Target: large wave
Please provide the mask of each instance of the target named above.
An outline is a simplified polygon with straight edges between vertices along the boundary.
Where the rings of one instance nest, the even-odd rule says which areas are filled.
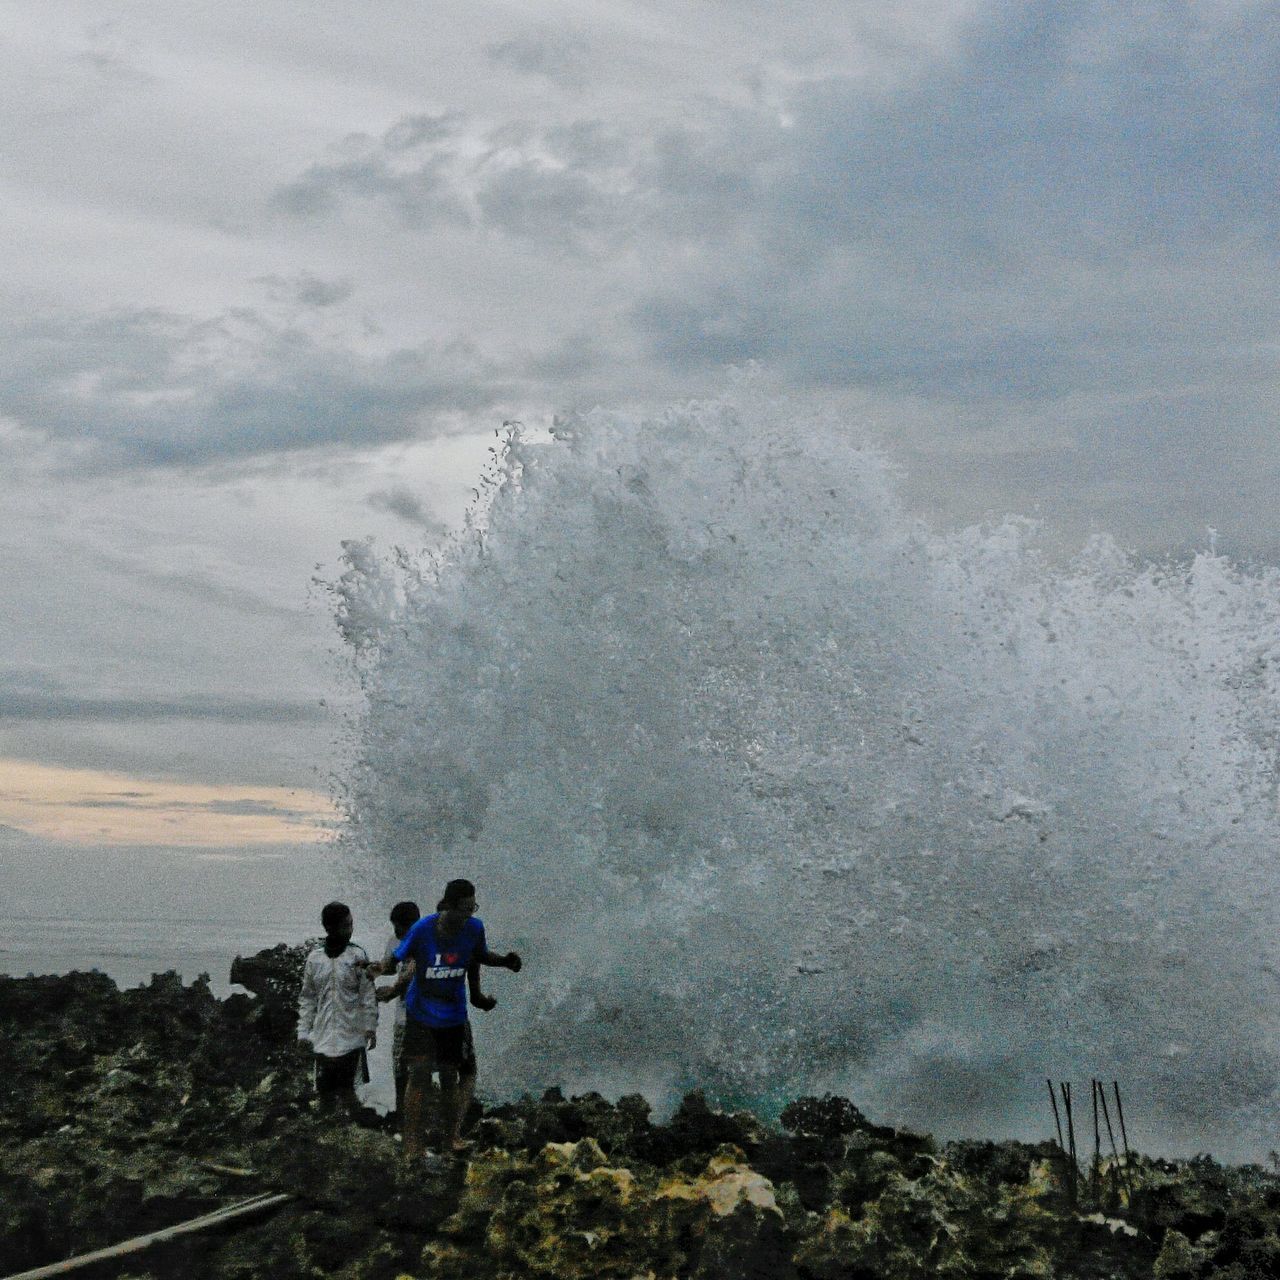
[[[939,534],[903,512],[891,464],[838,431],[771,411],[711,403],[641,419],[599,411],[562,421],[549,441],[511,434],[465,529],[440,548],[387,562],[355,543],[339,591],[339,623],[359,656],[369,708],[347,796],[350,841],[394,896],[432,897],[451,875],[474,878],[493,945],[522,947],[525,972],[495,980],[503,1004],[480,1025],[487,1085],[502,1093],[554,1084],[668,1098],[689,1085],[768,1111],[784,1098],[831,1088],[879,1116],[950,1132],[1046,1133],[1045,1077],[1120,1080],[1136,1139],[1151,1148],[1256,1154],[1277,1143],[1277,733],[1280,573],[1240,568],[1209,550],[1180,565],[1136,564],[1099,537],[1066,569],[1039,548],[1035,526],[1017,518]]]

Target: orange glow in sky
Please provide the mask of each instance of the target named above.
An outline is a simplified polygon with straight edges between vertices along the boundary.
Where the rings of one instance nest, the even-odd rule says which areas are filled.
[[[49,765],[11,758],[0,758],[0,823],[45,838],[87,844],[170,845],[192,847],[294,843],[322,840],[338,815],[328,797],[313,791],[264,786],[212,785],[143,779],[124,774]]]

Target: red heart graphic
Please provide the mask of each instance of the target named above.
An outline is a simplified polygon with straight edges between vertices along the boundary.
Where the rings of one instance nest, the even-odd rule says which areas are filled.
[[[457,953],[446,953],[444,957],[446,964],[451,965],[455,965],[457,962]]]

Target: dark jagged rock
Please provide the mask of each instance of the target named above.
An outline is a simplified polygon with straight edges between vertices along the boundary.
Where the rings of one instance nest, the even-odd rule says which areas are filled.
[[[808,1096],[795,1100],[782,1109],[780,1120],[783,1127],[794,1133],[834,1139],[860,1131],[880,1135],[887,1135],[894,1132],[872,1124],[850,1100],[829,1094],[820,1097]]]
[[[97,973],[0,981],[0,1254],[10,1270],[31,1267],[174,1223],[259,1191],[287,1191],[293,1199],[271,1216],[203,1236],[182,1238],[130,1260],[134,1280],[245,1280],[337,1276],[352,1280],[510,1280],[514,1277],[727,1280],[922,1280],[926,1277],[1207,1280],[1280,1276],[1280,1176],[1253,1166],[1226,1169],[1206,1157],[1177,1162],[1135,1159],[1124,1186],[1112,1170],[1075,1207],[1066,1196],[1062,1155],[1053,1144],[951,1142],[874,1124],[851,1101],[831,1096],[798,1099],[783,1110],[781,1131],[746,1113],[721,1111],[698,1092],[688,1094],[667,1123],[656,1123],[644,1098],[565,1097],[560,1090],[473,1112],[473,1158],[405,1170],[390,1133],[318,1116],[312,1105],[309,1056],[294,1042],[294,1006],[305,946],[276,948],[236,962],[231,977],[252,992],[217,1000],[204,980],[185,986],[172,973],[125,992]]]
[[[283,1035],[295,1027],[297,994],[306,957],[319,939],[295,945],[280,944],[249,957],[236,956],[231,965],[230,982],[244,987],[258,997],[258,1015],[270,1033]]]

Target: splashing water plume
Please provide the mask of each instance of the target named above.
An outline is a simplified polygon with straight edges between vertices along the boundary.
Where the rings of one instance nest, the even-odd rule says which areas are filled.
[[[1244,570],[1209,552],[1179,566],[1136,565],[1098,538],[1065,570],[1037,548],[1035,526],[1016,519],[939,535],[903,513],[891,465],[830,429],[715,403],[642,420],[598,412],[561,422],[549,442],[512,434],[468,526],[441,549],[389,565],[354,545],[339,590],[339,621],[359,656],[368,702],[361,757],[350,781],[348,840],[393,892],[430,894],[455,874],[475,879],[493,944],[525,949],[525,973],[500,985],[502,1008],[481,1025],[487,1084],[500,1093],[555,1084],[667,1098],[690,1085],[765,1110],[806,1091],[842,1091],[870,1113],[943,1131],[1044,1135],[1043,1078],[1119,1078],[1146,1146],[1257,1154],[1271,1144],[1280,1052],[1274,1006],[1280,573]]]

